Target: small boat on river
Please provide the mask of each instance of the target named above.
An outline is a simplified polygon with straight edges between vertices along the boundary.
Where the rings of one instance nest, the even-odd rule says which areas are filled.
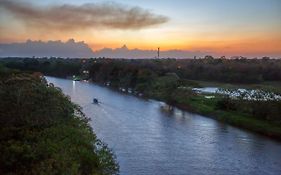
[[[94,98],[93,101],[94,104],[98,104],[99,102],[97,98]]]

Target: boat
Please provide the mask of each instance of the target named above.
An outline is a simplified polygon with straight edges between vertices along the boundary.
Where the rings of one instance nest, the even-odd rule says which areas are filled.
[[[94,104],[98,104],[99,102],[97,98],[94,98],[93,101]]]

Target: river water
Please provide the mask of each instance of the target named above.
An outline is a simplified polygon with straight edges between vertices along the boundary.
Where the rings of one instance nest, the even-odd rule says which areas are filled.
[[[82,82],[76,82],[69,80],[51,77],[46,77],[48,81],[61,88],[65,94],[69,95],[74,103],[78,104],[83,107],[84,113],[91,118],[91,124],[98,137],[109,145],[114,151],[120,166],[120,175],[127,175],[203,175],[207,174],[214,175],[244,175],[248,174],[253,175],[281,174],[281,143],[262,136],[227,125],[216,121],[210,118],[176,109],[171,113],[164,112],[160,106],[161,102],[150,100],[145,100],[132,96],[113,91],[107,88],[90,83]],[[99,99],[102,103],[98,105],[91,103],[94,97]]]

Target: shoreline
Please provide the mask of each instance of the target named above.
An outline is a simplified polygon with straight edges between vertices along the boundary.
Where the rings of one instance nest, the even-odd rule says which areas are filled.
[[[224,114],[219,115],[221,114],[215,113],[218,111],[212,111],[214,112],[210,113],[203,112],[191,106],[186,105],[182,104],[174,104],[173,106],[185,111],[195,113],[203,116],[204,117],[211,118],[220,122],[236,127],[240,129],[246,130],[246,131],[261,135],[268,138],[281,142],[281,127],[279,127],[267,121],[258,120],[254,118],[250,117],[248,119],[242,116],[230,116],[230,118],[227,118],[222,115],[227,115],[227,111],[219,111],[226,113]],[[236,123],[241,121],[245,121],[246,119],[248,122],[255,121],[259,123],[255,124],[250,124],[248,123],[243,125]],[[269,127],[273,127],[273,129],[271,129],[267,130],[267,129],[263,127],[259,128],[260,126],[258,125],[265,125]],[[279,133],[278,131],[274,131],[274,129],[279,129]],[[236,118],[236,122],[235,120],[234,118]]]
[[[196,113],[208,118],[211,118],[220,122],[222,122],[238,128],[247,130],[247,131],[262,135],[275,140],[280,141],[281,141],[281,127],[276,124],[263,120],[259,120],[252,117],[248,115],[244,115],[244,116],[240,114],[227,111],[219,110],[212,110],[207,111],[199,108],[198,105],[203,105],[197,102],[196,101],[193,105],[192,103],[186,104],[179,103],[169,104],[165,100],[161,99],[151,96],[141,96],[137,94],[131,93],[126,92],[122,91],[116,87],[108,86],[103,83],[96,82],[92,81],[88,81],[89,83],[93,83],[120,93],[134,96],[138,98],[147,99],[158,100],[172,106],[185,111],[188,112]],[[57,77],[55,75],[54,77],[59,78],[66,79],[62,77]]]
[[[176,103],[172,104],[168,104],[168,102],[162,99],[156,98],[152,96],[141,96],[131,93],[129,93],[121,91],[117,88],[111,86],[107,86],[102,83],[95,82],[91,82],[89,83],[94,83],[99,84],[99,85],[113,90],[119,92],[123,94],[132,95],[138,98],[147,99],[157,100],[165,103],[172,106],[185,111],[198,114],[208,118],[211,118],[220,122],[222,122],[238,128],[246,130],[253,133],[259,134],[272,139],[279,141],[281,141],[281,127],[279,127],[274,124],[267,121],[261,120],[256,119],[250,116],[246,116],[235,114],[237,115],[232,115],[231,112],[225,111],[219,111],[215,110],[208,112],[203,111],[195,105],[187,104]],[[224,115],[228,115],[227,117]]]

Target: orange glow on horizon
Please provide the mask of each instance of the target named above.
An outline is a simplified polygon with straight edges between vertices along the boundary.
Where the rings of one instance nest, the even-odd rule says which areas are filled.
[[[259,36],[255,35],[247,38],[245,34],[239,36],[238,34],[229,36],[225,33],[221,33],[217,36],[209,36],[204,35],[200,36],[198,34],[182,33],[182,31],[177,31],[163,30],[161,36],[157,30],[136,31],[138,33],[127,31],[116,31],[114,32],[105,30],[103,31],[91,31],[77,31],[58,33],[50,31],[49,35],[46,35],[41,32],[31,31],[26,33],[25,31],[17,32],[13,35],[6,35],[0,38],[1,43],[24,42],[28,39],[45,41],[52,40],[59,40],[66,41],[71,38],[73,38],[77,41],[83,41],[88,44],[91,49],[95,51],[105,48],[119,48],[125,45],[130,49],[155,50],[159,47],[162,51],[167,50],[184,50],[195,51],[210,52],[219,55],[231,56],[242,55],[281,55],[281,37],[276,33],[272,33],[269,35],[264,34]]]
[[[175,43],[167,42],[143,43],[136,43],[132,42],[122,43],[107,43],[99,45],[95,44],[89,44],[89,47],[94,51],[99,50],[105,48],[121,48],[124,44],[130,49],[135,49],[135,48],[143,50],[156,50],[159,46],[162,51],[173,50],[203,51],[211,52],[217,55],[233,56],[242,55],[258,55],[258,54],[266,56],[267,55],[281,55],[281,39],[270,40],[266,39],[253,39],[251,40],[241,40],[219,41],[202,41],[204,40],[185,42],[173,42]]]
[[[276,0],[259,2],[243,1],[239,2],[233,1],[220,1],[224,3],[188,1],[158,1],[162,3],[157,3],[150,1],[144,1],[125,3],[125,1],[117,0],[113,7],[111,3],[93,3],[89,6],[84,2],[77,1],[73,4],[66,0],[61,0],[62,3],[44,3],[40,1],[26,0],[26,2],[6,3],[2,3],[0,14],[0,43],[5,43],[24,42],[29,39],[46,41],[53,40],[57,40],[66,41],[72,38],[76,41],[85,41],[94,52],[103,48],[120,48],[125,44],[129,49],[156,50],[159,46],[162,50],[175,50],[198,51],[205,53],[228,56],[239,55],[275,55],[281,58],[281,44],[280,1]],[[62,4],[68,4],[74,7],[70,9]],[[107,13],[109,7],[115,13]]]

